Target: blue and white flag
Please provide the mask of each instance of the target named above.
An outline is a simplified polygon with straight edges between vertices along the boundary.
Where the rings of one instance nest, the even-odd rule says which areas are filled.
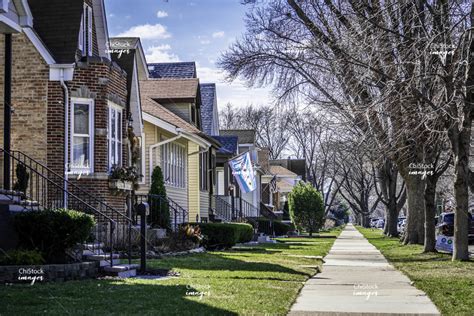
[[[234,159],[229,161],[230,166],[232,170],[232,174],[233,174],[242,192],[246,193],[254,191],[257,187],[256,178],[253,168],[249,152],[239,156]]]

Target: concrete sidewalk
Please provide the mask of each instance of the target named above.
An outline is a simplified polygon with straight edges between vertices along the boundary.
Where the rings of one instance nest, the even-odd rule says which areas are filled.
[[[288,315],[425,315],[440,315],[438,310],[425,293],[412,286],[410,280],[387,262],[383,255],[360,234],[352,224],[348,224],[344,230],[335,242],[329,253],[325,258],[326,262],[323,266],[323,271],[307,281]]]

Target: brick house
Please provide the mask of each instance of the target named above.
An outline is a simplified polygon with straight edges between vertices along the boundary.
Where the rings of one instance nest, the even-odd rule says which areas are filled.
[[[110,188],[109,174],[112,166],[129,166],[128,130],[138,127],[132,121],[140,122],[139,111],[128,95],[130,87],[127,83],[127,73],[111,58],[105,10],[103,0],[66,1],[62,0],[28,0],[33,23],[22,28],[21,32],[13,35],[12,108],[13,106],[11,137],[12,150],[20,151],[46,168],[49,177],[53,174],[68,181],[63,190],[71,190],[73,186],[79,188],[77,192],[87,192],[105,203],[107,211],[126,214],[128,191],[119,191]],[[57,196],[50,187],[46,198],[41,188],[31,192],[37,196],[43,195],[49,204],[53,200],[67,199]],[[0,39],[0,55],[3,54],[4,41]],[[4,73],[0,73],[1,81]]]

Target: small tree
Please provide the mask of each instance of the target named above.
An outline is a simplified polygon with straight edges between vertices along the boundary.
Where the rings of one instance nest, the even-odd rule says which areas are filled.
[[[324,211],[324,206],[322,194],[315,189],[311,184],[298,183],[289,194],[289,208],[291,219],[299,229],[303,228],[312,236],[313,232],[317,232],[323,225]]]
[[[161,199],[155,198],[150,197],[149,203],[150,207],[150,224],[154,227],[159,227],[169,229],[171,225],[170,224],[170,217],[169,206],[167,202],[166,188],[165,187],[162,171],[160,167],[156,166],[153,171],[152,176],[152,181],[149,193],[150,195],[161,196]]]

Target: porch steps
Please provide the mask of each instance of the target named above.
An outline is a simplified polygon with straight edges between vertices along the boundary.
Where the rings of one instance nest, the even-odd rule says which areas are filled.
[[[106,274],[116,276],[122,278],[134,277],[137,273],[137,268],[140,266],[137,264],[120,264],[116,265],[103,267],[103,270]]]
[[[17,191],[0,189],[0,205],[8,205],[10,212],[21,212],[33,210],[41,210],[40,204],[36,201],[26,200],[25,193]]]
[[[110,252],[106,253],[103,249],[106,245],[103,243],[86,243],[82,245],[83,249],[83,256],[84,260],[91,261],[99,261],[100,270],[105,274],[111,276],[116,276],[121,278],[125,278],[132,277],[136,276],[138,265],[134,264],[120,264],[120,255],[116,253],[112,254],[112,266],[110,260]]]

